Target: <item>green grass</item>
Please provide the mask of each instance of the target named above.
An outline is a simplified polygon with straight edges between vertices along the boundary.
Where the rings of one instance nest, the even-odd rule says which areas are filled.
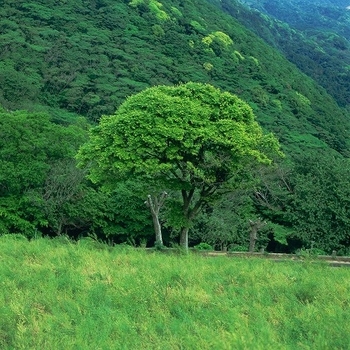
[[[53,239],[39,239],[29,242],[19,236],[0,236],[0,349],[171,349],[350,349],[350,269],[329,267],[324,264],[309,262],[275,262],[254,258],[201,257],[195,254],[183,255],[171,255],[159,253],[151,253],[122,246],[110,247],[86,239],[74,244],[65,238]]]

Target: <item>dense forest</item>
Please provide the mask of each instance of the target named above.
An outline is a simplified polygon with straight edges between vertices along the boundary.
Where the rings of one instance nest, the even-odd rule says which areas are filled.
[[[244,4],[249,6],[253,11],[241,6],[235,1],[228,0],[215,3],[236,18],[243,24],[251,29],[268,43],[281,51],[286,57],[305,73],[314,79],[330,93],[341,106],[349,108],[350,102],[350,69],[350,14],[348,1],[273,1],[240,1]]]
[[[349,34],[346,30],[349,12],[340,14],[337,7],[328,7],[340,25],[334,27],[332,21],[322,21],[323,27],[305,26],[304,9],[298,9],[300,22],[294,23],[281,8],[279,17],[260,2],[259,12],[233,0],[218,3],[214,1],[148,0],[11,1],[5,0],[0,11],[3,19],[0,24],[0,165],[0,233],[21,233],[30,238],[39,235],[68,235],[76,238],[87,235],[119,243],[139,244],[144,241],[151,246],[155,241],[150,210],[144,203],[150,193],[156,195],[169,188],[147,187],[139,177],[115,180],[114,187],[108,189],[89,180],[89,166],[76,168],[77,150],[89,139],[89,130],[97,124],[103,115],[113,115],[126,98],[150,87],[161,85],[170,86],[188,82],[205,83],[237,96],[248,104],[265,132],[271,132],[279,139],[285,158],[275,158],[272,167],[254,166],[245,169],[247,180],[208,205],[191,226],[189,245],[205,242],[219,248],[248,249],[251,223],[261,223],[256,246],[271,251],[294,252],[298,249],[311,248],[328,253],[335,249],[339,254],[349,254],[350,240],[349,165]],[[178,241],[178,228],[173,224],[171,206],[176,199],[171,190],[160,213],[165,245]],[[313,12],[316,19],[326,14],[320,10]]]

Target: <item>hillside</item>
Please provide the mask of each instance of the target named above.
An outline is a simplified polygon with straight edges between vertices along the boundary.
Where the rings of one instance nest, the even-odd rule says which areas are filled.
[[[309,30],[314,31],[321,30],[332,31],[348,39],[350,38],[350,31],[349,24],[350,14],[348,11],[349,2],[346,0],[302,0],[283,0],[279,1],[273,0],[265,0],[261,1],[253,0],[241,0],[239,1],[253,8],[257,9],[270,15],[277,19],[287,23],[296,29],[305,31]]]
[[[350,69],[350,12],[347,8],[348,1],[295,1],[291,0],[275,1],[266,1],[242,0],[243,7],[237,1],[229,0],[221,2],[212,0],[217,6],[230,14],[270,44],[282,52],[286,58],[295,64],[306,74],[313,78],[331,94],[342,107],[350,108]]]
[[[58,119],[67,118],[68,112],[85,116],[94,122],[103,114],[112,114],[125,97],[150,86],[161,84],[175,84],[188,81],[207,82],[238,95],[251,104],[262,126],[277,134],[288,153],[295,154],[310,148],[332,148],[344,154],[348,153],[348,119],[332,98],[320,87],[300,72],[274,49],[270,47],[234,19],[211,4],[195,1],[184,2],[167,0],[162,3],[147,0],[131,2],[104,0],[87,3],[83,1],[37,1],[32,2],[20,1],[6,1],[1,10],[2,16],[6,19],[1,22],[0,50],[1,68],[0,79],[1,85],[0,104],[9,109],[48,110]]]

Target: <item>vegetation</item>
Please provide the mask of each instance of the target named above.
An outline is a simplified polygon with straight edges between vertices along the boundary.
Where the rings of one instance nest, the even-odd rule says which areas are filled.
[[[97,349],[155,349],[159,348],[172,349],[184,348],[189,349],[265,348],[290,349],[302,348],[325,349],[348,349],[350,344],[350,322],[348,308],[350,300],[349,273],[348,269],[329,267],[323,264],[306,262],[289,262],[277,263],[258,259],[220,258],[206,258],[190,254],[186,256],[151,253],[121,246],[111,247],[86,238],[74,244],[63,236],[53,239],[37,239],[29,242],[20,235],[5,235],[0,238],[0,279],[1,283],[0,332],[0,347],[5,350],[16,349]]]
[[[188,249],[188,231],[199,212],[223,191],[231,191],[241,185],[253,164],[271,164],[270,155],[275,156],[282,155],[277,141],[272,135],[263,135],[262,130],[256,122],[250,107],[235,96],[221,91],[209,85],[194,83],[188,83],[175,87],[160,86],[148,89],[128,99],[118,109],[114,116],[102,118],[100,125],[91,131],[90,141],[81,148],[78,157],[82,166],[90,165],[91,179],[95,182],[100,182],[114,189],[115,183],[131,176],[141,177],[141,181],[157,191],[176,191],[182,202],[173,208],[176,218],[181,229],[180,243]]]
[[[282,143],[290,153],[304,152],[311,148],[332,148],[344,154],[349,151],[348,136],[344,126],[349,127],[349,120],[331,97],[311,80],[301,73],[280,54],[260,40],[234,19],[212,4],[196,0],[184,2],[176,0],[166,0],[158,5],[147,0],[130,2],[107,0],[86,3],[82,1],[48,1],[44,3],[38,0],[30,3],[23,1],[6,1],[0,12],[6,20],[1,22],[0,49],[1,71],[0,75],[1,85],[0,104],[9,109],[47,110],[59,119],[69,119],[75,114],[84,115],[94,122],[104,114],[109,115],[129,96],[155,85],[170,85],[191,81],[210,84],[237,95],[251,105],[260,123],[268,130],[278,135]]]
[[[84,172],[79,170],[75,166],[74,156],[78,146],[86,136],[86,130],[84,130],[84,120],[79,126],[79,120],[74,124],[66,127],[52,123],[49,116],[43,113],[31,113],[23,111],[8,112],[1,110],[0,115],[0,173],[1,185],[0,192],[1,196],[0,209],[0,230],[1,234],[9,232],[21,232],[29,237],[34,236],[40,228],[45,228],[49,233],[62,234],[68,226],[84,222],[85,216],[82,211],[83,205],[80,194],[89,190],[84,185]],[[72,217],[72,211],[78,211],[75,218]]]
[[[163,243],[167,246],[177,243],[181,228],[191,227],[189,245],[209,244],[218,249],[248,249],[251,228],[249,223],[262,223],[256,238],[256,249],[264,248],[270,251],[295,252],[300,249],[317,249],[329,253],[349,254],[349,150],[348,83],[348,36],[346,27],[349,11],[340,14],[338,7],[328,5],[325,13],[322,1],[312,2],[314,31],[301,26],[308,9],[300,11],[301,1],[280,1],[273,16],[282,15],[287,24],[268,17],[268,2],[260,1],[261,14],[233,1],[164,0],[160,3],[148,0],[128,1],[103,0],[93,1],[7,1],[1,6],[0,41],[0,164],[0,234],[20,232],[28,238],[66,234],[74,238],[93,236],[107,241],[150,246],[155,242],[151,218],[163,230]],[[167,159],[192,158],[185,190],[189,195],[193,181],[203,180],[206,185],[216,179],[227,188],[217,188],[206,200],[194,193],[191,211],[199,202],[202,210],[192,217],[190,211],[179,220],[180,182],[149,181],[129,169],[128,178],[115,177],[109,192],[105,191],[106,181],[95,183],[86,178],[90,164],[77,170],[75,158],[78,149],[87,141],[90,127],[100,121],[114,120],[121,111],[130,117],[137,110],[139,123],[120,125],[116,133],[135,127],[134,133],[140,136],[147,129],[147,142],[156,147],[158,140],[151,135],[153,110],[148,109],[148,121],[141,119],[134,102],[152,91],[179,91],[179,82],[185,86],[213,86],[227,96],[236,95],[240,106],[261,125],[257,136],[272,133],[277,137],[286,156],[284,160],[278,160],[264,150],[258,150],[274,161],[272,167],[245,165],[236,172],[236,178],[226,181],[229,176],[233,163],[211,149],[209,162],[206,154],[196,160],[199,136],[172,121],[173,129],[163,123],[169,111],[162,109],[162,118],[157,119],[158,129],[174,139],[173,148],[163,148]],[[191,114],[186,115],[188,127],[192,122],[199,126],[201,108],[188,104]],[[227,121],[227,129],[221,124],[222,135],[215,131],[215,147],[224,148],[229,125]],[[142,164],[144,145],[134,143],[133,160],[138,165]],[[163,206],[152,212],[145,204],[151,196],[154,204],[166,192]],[[249,127],[246,140],[254,148]],[[297,64],[309,77],[302,73],[284,57]],[[182,140],[177,140],[179,130],[186,137]],[[158,97],[169,100],[166,92]],[[195,152],[187,152],[193,143]],[[321,88],[311,77],[328,89]],[[266,41],[253,34],[251,29]],[[290,15],[285,11],[288,4]],[[251,7],[257,2],[249,1]],[[173,110],[179,107],[171,104]]]
[[[321,85],[337,100],[338,104],[350,110],[349,90],[350,86],[350,73],[349,69],[350,61],[350,12],[347,8],[348,2],[343,0],[329,1],[305,1],[285,0],[279,1],[271,0],[267,1],[241,0],[241,2],[253,9],[253,11],[241,6],[237,1],[225,0],[221,2],[212,0],[215,4],[236,18],[243,24],[249,28],[271,45],[279,49],[290,61],[294,63],[306,74],[314,79]]]
[[[268,349],[350,349],[350,290],[348,269],[335,269],[309,259],[318,254],[350,255],[350,121],[349,117],[350,11],[345,11],[345,0],[316,0],[305,7],[306,1],[162,0],[60,0],[5,0],[1,7],[0,40],[0,307],[0,349]],[[253,258],[210,257],[199,254],[212,249],[298,253],[299,262],[276,262]],[[193,252],[183,251],[183,247],[194,246]]]

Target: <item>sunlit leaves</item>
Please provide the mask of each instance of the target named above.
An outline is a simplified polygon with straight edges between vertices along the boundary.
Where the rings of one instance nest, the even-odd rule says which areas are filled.
[[[164,179],[172,177],[171,172],[165,177],[161,174],[172,169],[181,170],[182,176],[186,179],[185,172],[196,173],[197,181],[207,181],[207,176],[213,176],[213,173],[223,165],[208,162],[208,153],[214,159],[227,158],[225,164],[232,170],[240,166],[245,157],[251,156],[261,163],[268,160],[264,154],[259,150],[260,145],[269,144],[271,151],[276,151],[278,146],[274,139],[263,135],[262,131],[256,122],[249,106],[235,96],[220,91],[208,85],[189,83],[185,85],[170,87],[161,86],[149,89],[127,99],[114,116],[104,117],[101,121],[100,126],[92,131],[90,142],[80,150],[80,158],[84,163],[91,159],[95,164],[92,169],[92,178],[96,180],[103,178],[107,175],[112,178],[120,177],[130,172],[152,174]]]
[[[228,93],[224,93],[210,85],[194,83],[188,83],[173,87],[161,86],[149,89],[130,97],[120,106],[115,115],[103,117],[99,126],[92,130],[89,141],[80,150],[78,157],[81,165],[90,165],[90,180],[103,184],[111,189],[115,188],[117,182],[133,176],[141,176],[147,184],[152,177],[152,183],[156,183],[158,190],[170,189],[180,191],[182,198],[182,218],[178,219],[188,227],[206,202],[221,189],[228,184],[234,187],[239,186],[239,179],[237,183],[228,181],[247,165],[272,162],[268,155],[280,155],[278,142],[273,136],[264,134],[255,119],[251,108],[243,101]]]

